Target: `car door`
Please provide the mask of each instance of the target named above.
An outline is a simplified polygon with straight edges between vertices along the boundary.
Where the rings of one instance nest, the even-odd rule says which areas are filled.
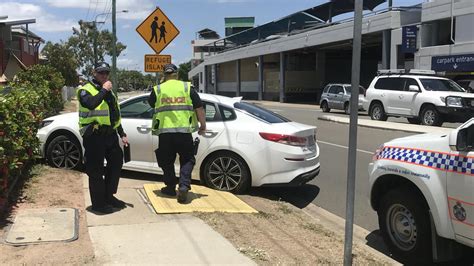
[[[334,96],[335,86],[330,86],[329,89],[328,89],[326,94],[328,105],[329,108],[333,108],[334,104]]]
[[[416,80],[412,78],[399,78],[401,82],[397,83],[397,87],[403,84],[403,90],[398,90],[394,93],[393,97],[392,106],[397,114],[406,115],[408,116],[413,115],[419,115],[414,113],[415,108],[415,100],[421,92],[421,90],[418,92],[409,91],[409,86],[414,85],[420,88],[420,86]]]
[[[474,242],[474,147],[474,120],[471,120],[471,122],[463,126],[466,130],[469,142],[467,146],[471,146],[470,151],[468,152],[452,152],[449,163],[447,165],[447,188],[450,217],[453,223],[453,227],[457,238],[466,238]]]
[[[388,90],[385,91],[385,96],[387,100],[386,112],[390,114],[402,114],[405,107],[404,106],[404,102],[403,98],[400,98],[400,94],[404,89],[405,84],[405,80],[399,77],[396,77],[392,78],[387,78],[387,82]]]
[[[228,119],[233,114],[235,117],[235,113],[230,109],[209,101],[203,101],[205,112],[207,130],[203,135],[199,136],[197,132],[193,133],[193,138],[199,137],[200,141],[198,152],[196,156],[196,160],[199,161],[205,158],[209,154],[209,150],[212,146],[214,142],[218,139],[225,130],[224,120]]]
[[[329,108],[339,109],[343,109],[344,107],[343,99],[344,97],[344,90],[342,86],[338,85],[335,85],[331,87],[333,99],[332,104],[333,106]]]
[[[126,101],[121,104],[122,126],[129,140],[131,149],[131,161],[126,164],[147,167],[150,163],[155,161],[153,143],[151,131],[152,125],[153,108],[148,103],[148,96],[141,97]]]

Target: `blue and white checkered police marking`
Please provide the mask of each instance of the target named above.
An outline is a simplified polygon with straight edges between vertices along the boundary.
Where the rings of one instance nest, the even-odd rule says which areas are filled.
[[[375,157],[377,160],[382,159],[398,161],[409,163],[440,170],[453,172],[470,175],[474,175],[474,157],[468,157],[451,154],[429,151],[408,148],[392,147],[387,146],[378,152]]]

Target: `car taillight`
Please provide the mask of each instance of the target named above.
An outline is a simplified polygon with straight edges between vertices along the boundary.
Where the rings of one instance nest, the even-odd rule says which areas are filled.
[[[270,133],[260,132],[260,136],[264,139],[270,141],[288,145],[295,146],[306,146],[307,144],[307,139],[308,138],[289,135],[279,134]]]

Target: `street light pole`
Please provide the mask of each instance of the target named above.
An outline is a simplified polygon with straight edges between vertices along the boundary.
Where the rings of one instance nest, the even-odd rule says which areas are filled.
[[[353,42],[351,86],[350,113],[349,147],[348,158],[347,183],[346,206],[345,241],[344,242],[344,266],[348,266],[352,265],[352,249],[353,235],[354,213],[355,186],[356,170],[357,143],[358,111],[359,86],[360,80],[361,43],[362,35],[362,20],[363,0],[355,0],[355,9],[353,36]]]
[[[116,95],[117,93],[117,66],[116,67],[117,61],[117,46],[116,41],[117,43],[116,32],[116,0],[112,0],[112,31],[113,37],[112,42],[113,40],[112,59],[112,80],[113,90]]]

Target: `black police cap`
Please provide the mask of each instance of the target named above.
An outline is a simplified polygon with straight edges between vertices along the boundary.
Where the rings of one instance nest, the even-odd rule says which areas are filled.
[[[166,64],[164,67],[164,73],[168,74],[175,73],[178,71],[178,67],[177,69],[176,65],[172,64]]]
[[[99,63],[95,64],[94,69],[96,72],[110,72],[110,65],[108,63],[104,62],[97,62]]]

